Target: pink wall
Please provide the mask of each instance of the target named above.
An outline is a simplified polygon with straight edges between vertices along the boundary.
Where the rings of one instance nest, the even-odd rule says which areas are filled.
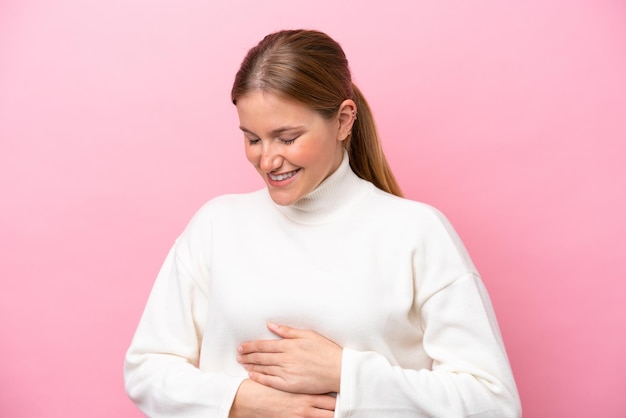
[[[0,417],[140,417],[123,392],[121,368],[124,355],[154,277],[169,245],[196,209],[207,199],[225,192],[252,190],[262,185],[244,158],[234,107],[228,103],[230,83],[245,51],[269,31],[285,27],[312,27],[327,31],[344,45],[356,77],[376,112],[387,153],[407,196],[434,204],[446,213],[458,229],[490,289],[519,386],[526,417],[625,417],[626,233],[626,7],[623,2],[607,0],[464,1],[392,2],[388,8],[359,1],[239,1],[235,2],[119,0],[92,2],[77,0],[3,0],[0,11]]]

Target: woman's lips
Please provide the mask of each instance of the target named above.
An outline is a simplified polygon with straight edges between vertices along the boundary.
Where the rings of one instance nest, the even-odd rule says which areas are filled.
[[[288,184],[300,170],[301,169],[297,169],[292,171],[278,174],[267,173],[268,182],[273,185],[278,186],[282,186]]]
[[[293,171],[276,175],[272,174],[268,174],[271,179],[275,181],[281,181],[289,178],[296,174],[299,170],[299,169]]]

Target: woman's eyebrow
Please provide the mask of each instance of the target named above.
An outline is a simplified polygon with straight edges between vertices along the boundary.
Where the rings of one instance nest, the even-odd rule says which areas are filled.
[[[284,126],[286,127],[281,127],[273,130],[270,132],[271,136],[277,136],[287,131],[297,130],[302,129],[305,127],[303,126]],[[243,126],[239,126],[240,130],[244,132],[258,137],[258,135],[244,127]]]

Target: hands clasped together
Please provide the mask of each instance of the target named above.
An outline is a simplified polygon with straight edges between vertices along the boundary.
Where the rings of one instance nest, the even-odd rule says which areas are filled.
[[[339,392],[341,368],[342,348],[332,341],[313,331],[297,329],[268,322],[268,329],[281,338],[276,340],[261,340],[246,342],[239,346],[237,360],[249,371],[249,379],[241,384],[232,407],[230,417],[294,417],[333,418],[336,398],[329,394]]]

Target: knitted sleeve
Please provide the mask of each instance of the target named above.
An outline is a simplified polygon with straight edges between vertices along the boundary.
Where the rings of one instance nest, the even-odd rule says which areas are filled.
[[[341,385],[335,418],[419,417],[517,417],[522,414],[516,387],[489,297],[462,244],[444,216],[433,210],[433,214],[416,244],[411,263],[415,291],[413,309],[423,332],[422,342],[424,351],[432,361],[430,367],[415,369],[394,365],[379,353],[372,351],[358,351],[344,348],[342,363]]]
[[[125,359],[124,372],[126,390],[129,396],[141,411],[151,417],[208,417],[227,418],[238,387],[242,380],[218,373],[207,373],[199,369],[199,355],[208,306],[206,285],[210,271],[208,256],[210,252],[210,221],[196,216],[170,251],[158,275]]]

